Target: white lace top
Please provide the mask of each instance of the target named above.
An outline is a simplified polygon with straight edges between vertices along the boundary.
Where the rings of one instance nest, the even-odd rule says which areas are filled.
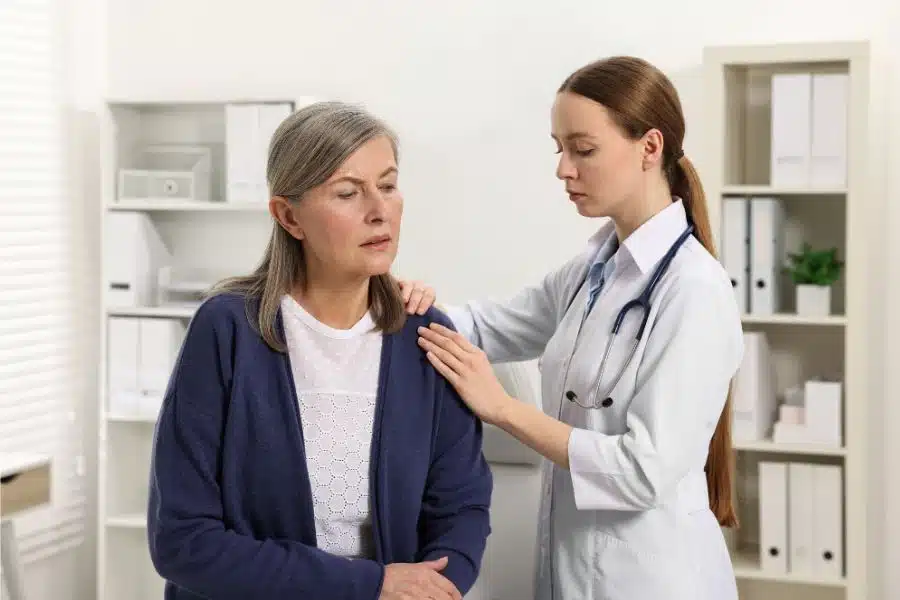
[[[300,407],[307,463],[311,482],[318,547],[330,553],[343,556],[373,558],[369,498],[369,476],[370,453],[382,339],[381,333],[373,330],[373,321],[368,314],[349,330],[334,329],[318,321],[290,296],[285,296],[282,301],[286,340]]]

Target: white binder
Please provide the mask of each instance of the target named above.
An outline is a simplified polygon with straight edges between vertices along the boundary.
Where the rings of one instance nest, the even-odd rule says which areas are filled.
[[[152,305],[155,298],[158,269],[171,263],[172,257],[149,215],[137,212],[129,213],[112,212],[106,216],[105,233],[108,241],[104,255],[107,303],[112,307],[131,307]]]
[[[812,75],[808,73],[785,73],[772,75],[771,106],[771,185],[776,187],[801,188],[808,187],[810,168]]]
[[[788,463],[789,511],[789,567],[791,573],[801,575],[810,575],[814,573],[813,548],[813,532],[816,525],[813,511],[815,498],[813,491],[813,471],[814,465],[801,463]]]
[[[139,339],[138,368],[139,377],[138,382],[142,396],[152,404],[161,401],[166,389],[174,363],[185,335],[185,327],[182,321],[172,319],[140,318]]]
[[[813,465],[813,518],[815,525],[813,536],[813,564],[816,575],[821,578],[838,579],[843,575],[843,498],[841,467],[836,465]]]
[[[723,229],[722,262],[724,267],[730,278],[737,304],[741,313],[749,313],[749,292],[750,271],[749,267],[750,253],[749,203],[747,198],[739,197],[726,197],[723,201]]]
[[[760,562],[761,570],[771,573],[786,573],[788,569],[788,531],[787,516],[788,512],[787,463],[760,461],[759,466],[759,498]]]
[[[846,73],[814,74],[812,81],[811,149],[810,166],[810,187],[819,188],[841,188],[847,185],[847,155],[849,92],[849,79]]]
[[[750,223],[751,237],[750,248],[751,252],[750,267],[751,286],[750,293],[750,313],[765,315],[775,314],[781,309],[780,302],[782,268],[784,264],[783,227],[784,216],[782,203],[778,198],[755,197],[750,200]]]
[[[107,331],[108,358],[107,369],[107,410],[115,414],[129,413],[133,412],[137,406],[139,394],[138,370],[139,320],[135,318],[117,317],[109,317]]]
[[[294,106],[290,103],[237,103],[227,105],[225,110],[226,122],[226,201],[231,202],[267,202],[269,198],[268,187],[266,179],[266,167],[269,145],[274,132],[284,119],[291,114]]]
[[[773,365],[771,359],[770,348],[766,334],[762,332],[744,331],[744,352],[742,361],[734,380],[732,418],[732,434],[735,441],[749,442],[763,440],[769,436],[777,414],[777,401]]]

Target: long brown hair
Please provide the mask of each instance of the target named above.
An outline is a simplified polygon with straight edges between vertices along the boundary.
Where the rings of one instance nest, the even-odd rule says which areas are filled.
[[[340,102],[320,102],[308,106],[287,117],[276,130],[270,144],[267,165],[267,177],[270,195],[283,197],[293,202],[302,202],[307,192],[325,182],[353,152],[370,140],[383,135],[390,140],[396,159],[398,152],[397,136],[389,127],[360,107]],[[215,286],[209,294],[236,293],[254,301],[248,304],[248,318],[258,326],[260,334],[269,346],[277,351],[285,352],[285,342],[277,334],[276,320],[282,296],[290,291],[295,284],[304,282],[306,274],[303,243],[292,236],[275,220],[268,245],[259,264],[251,274],[226,279]],[[377,330],[392,334],[403,326],[406,316],[399,285],[389,273],[370,277],[369,288],[369,307]]]
[[[697,171],[682,149],[685,132],[685,122],[678,94],[671,82],[661,71],[646,61],[636,57],[616,56],[590,63],[569,76],[560,87],[559,92],[571,92],[588,98],[604,106],[610,113],[615,123],[631,138],[638,139],[652,128],[658,129],[663,137],[663,169],[672,194],[682,199],[689,219],[694,225],[694,236],[712,255],[716,255],[705,196]],[[722,526],[733,527],[738,525],[732,494],[734,471],[731,428],[732,410],[732,395],[730,384],[726,401],[710,443],[705,470],[711,509]]]

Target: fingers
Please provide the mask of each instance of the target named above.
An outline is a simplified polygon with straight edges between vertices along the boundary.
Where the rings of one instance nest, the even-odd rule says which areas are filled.
[[[436,297],[435,291],[430,287],[419,281],[400,281],[402,299],[408,314],[416,314],[423,315],[434,304]]]
[[[432,583],[445,594],[448,599],[461,600],[461,595],[454,584],[450,580],[436,572],[433,572],[431,579],[431,583]]]
[[[428,561],[424,561],[419,564],[433,569],[439,571],[446,567],[448,563],[448,557],[441,557],[441,558]]]
[[[426,357],[429,361],[441,375],[455,387],[461,382],[462,367],[461,363],[446,351],[435,346],[433,349],[427,349]],[[420,340],[420,343],[429,343]]]
[[[457,344],[462,349],[468,352],[476,351],[477,349],[467,338],[458,332],[448,328],[436,322],[432,322],[429,326],[430,329],[444,338],[448,338]]]
[[[459,361],[466,361],[470,352],[461,345],[458,338],[451,337],[448,334],[434,329],[434,322],[431,328],[419,327],[418,329],[420,344],[427,349],[442,349],[448,352]],[[444,332],[453,333],[450,329],[442,328]]]

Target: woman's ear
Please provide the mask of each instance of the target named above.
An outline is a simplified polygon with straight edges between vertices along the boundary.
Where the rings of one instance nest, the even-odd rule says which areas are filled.
[[[303,230],[296,216],[294,203],[287,199],[281,196],[274,196],[270,199],[269,206],[269,210],[274,219],[293,237],[299,240],[304,238]]]
[[[664,144],[664,137],[658,129],[652,128],[641,137],[641,148],[643,156],[643,166],[644,170],[648,170],[654,166],[662,163]]]

